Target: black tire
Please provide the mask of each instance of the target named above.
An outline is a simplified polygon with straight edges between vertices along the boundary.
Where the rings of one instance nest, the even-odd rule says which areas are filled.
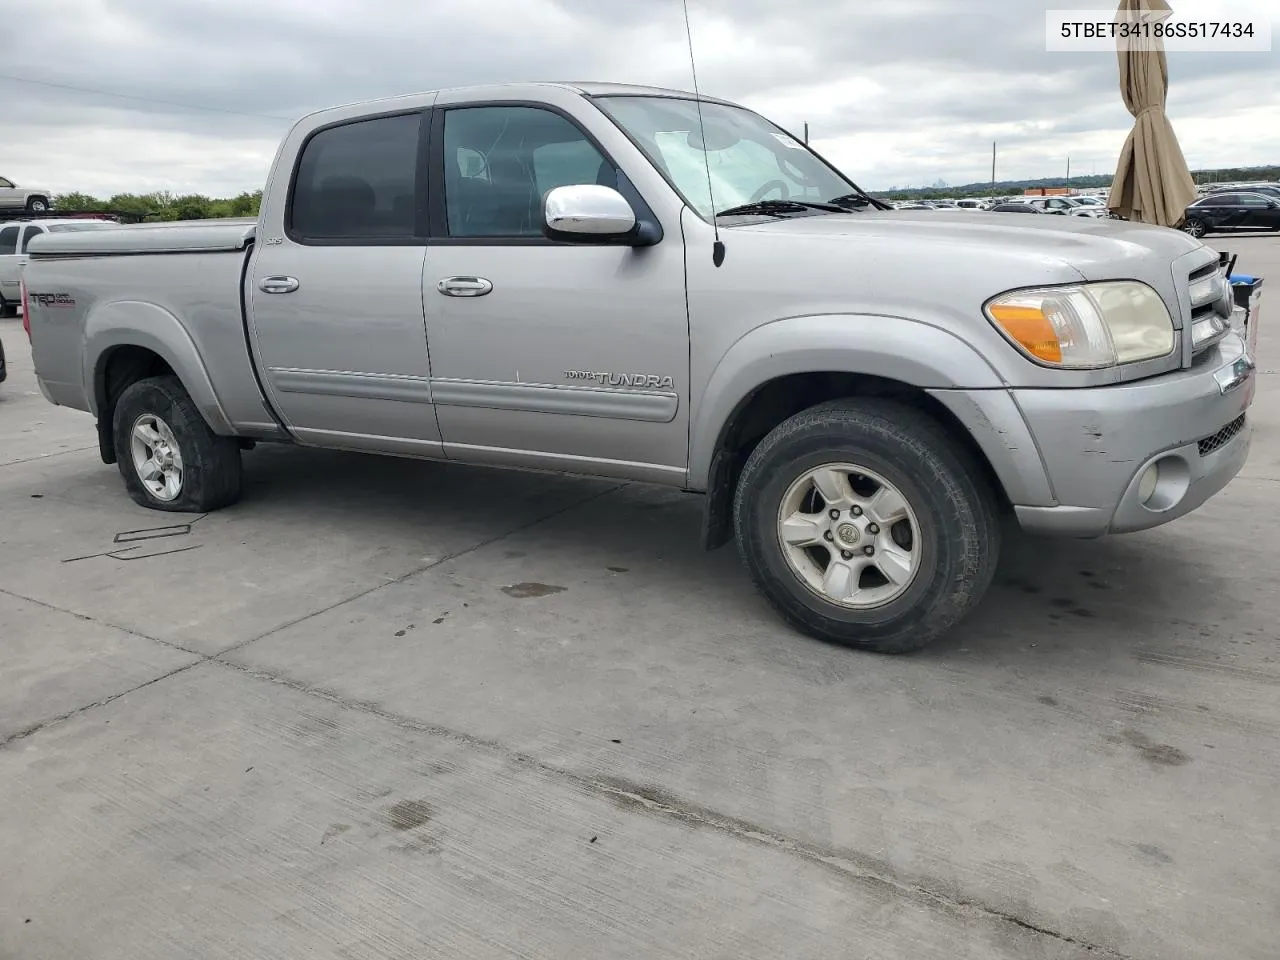
[[[132,499],[142,506],[161,511],[201,513],[216,510],[236,502],[240,497],[242,472],[240,450],[237,439],[215,435],[176,376],[162,376],[136,381],[122,393],[115,406],[112,423],[117,462],[127,490]],[[147,488],[138,472],[131,449],[132,431],[139,418],[153,416],[168,426],[182,458],[181,487],[176,497],[166,500],[156,496]]]
[[[759,590],[788,623],[819,639],[880,653],[908,653],[922,648],[955,625],[978,604],[992,581],[999,553],[1000,529],[994,492],[970,453],[929,416],[904,404],[875,399],[833,401],[806,410],[779,425],[755,448],[744,468],[735,493],[734,518],[740,552]],[[920,548],[917,573],[902,593],[880,606],[861,609],[837,604],[813,591],[787,561],[778,535],[779,509],[787,491],[805,472],[826,463],[852,463],[874,471],[897,488],[916,515]]]
[[[4,319],[16,317],[18,312],[18,305],[9,303],[4,297],[0,296],[0,319]]]
[[[42,213],[47,212],[50,208],[48,198],[40,196],[32,196],[27,199],[25,207],[27,212],[36,213]]]
[[[1208,228],[1204,221],[1197,218],[1192,218],[1185,221],[1182,228],[1184,232],[1197,239],[1203,238],[1208,232]]]

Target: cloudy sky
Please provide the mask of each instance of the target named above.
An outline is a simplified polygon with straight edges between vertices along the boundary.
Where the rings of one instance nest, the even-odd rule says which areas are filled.
[[[680,0],[4,0],[4,35],[36,41],[5,45],[0,64],[0,174],[25,184],[100,194],[162,190],[226,195],[261,187],[278,139],[291,120],[313,108],[478,81],[596,79],[690,88]],[[863,186],[874,189],[945,181],[954,184],[989,178],[991,141],[1000,141],[999,178],[1060,175],[1070,160],[1075,174],[1110,173],[1131,121],[1119,98],[1114,54],[1045,53],[1044,9],[1110,7],[1086,0],[690,0],[702,91],[746,103],[797,133],[807,120],[814,145]],[[1280,162],[1280,49],[1269,53],[1170,53],[1170,112],[1191,168]],[[1241,4],[1204,0],[1172,0],[1178,12],[1216,18]]]

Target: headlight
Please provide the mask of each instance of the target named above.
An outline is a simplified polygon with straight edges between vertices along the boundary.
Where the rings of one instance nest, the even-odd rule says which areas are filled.
[[[1018,347],[1038,362],[1058,367],[1076,369],[1100,368],[1166,356],[1174,349],[1174,328],[1168,309],[1154,289],[1137,281],[1117,281],[1015,291],[996,297],[985,306],[988,317]]]

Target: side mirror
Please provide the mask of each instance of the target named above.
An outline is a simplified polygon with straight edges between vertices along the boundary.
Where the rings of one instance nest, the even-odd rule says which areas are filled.
[[[636,214],[629,202],[615,189],[595,184],[579,184],[554,188],[547,193],[543,203],[544,234],[551,239],[578,243],[627,241],[634,238],[637,225]]]

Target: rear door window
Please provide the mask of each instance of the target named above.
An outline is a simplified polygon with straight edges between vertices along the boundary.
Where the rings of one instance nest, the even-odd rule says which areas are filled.
[[[292,189],[288,219],[291,235],[301,242],[389,243],[412,241],[415,236],[421,197],[418,179],[421,113],[355,121],[323,130],[313,136],[304,147]]]

